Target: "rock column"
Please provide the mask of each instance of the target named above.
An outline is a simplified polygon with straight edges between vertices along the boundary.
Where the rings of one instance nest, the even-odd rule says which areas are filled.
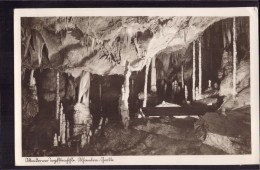
[[[60,103],[59,88],[59,73],[57,70],[56,77],[56,120],[60,119],[59,118],[59,113]]]
[[[202,63],[201,48],[201,38],[199,41],[199,54],[198,58],[199,64],[199,84],[198,91],[198,95],[197,99],[201,99],[202,89]]]
[[[233,91],[232,89],[233,98],[235,98],[236,94],[236,82],[237,78],[236,74],[236,70],[237,54],[236,39],[236,21],[234,17],[233,19]]]
[[[129,85],[130,83],[131,69],[128,61],[127,64],[125,74],[125,78],[124,85],[122,87],[122,96],[121,98],[122,102],[120,107],[122,120],[123,126],[124,124],[125,129],[128,129],[129,123],[129,104],[128,102],[130,90]]]
[[[92,115],[90,114],[89,103],[89,99],[90,79],[90,73],[88,72],[83,71],[81,76],[80,85],[79,83],[78,101],[74,107],[74,117],[73,115],[74,121],[74,122],[73,136],[80,135],[84,134],[88,136],[86,137],[91,137],[89,136],[90,132],[90,128],[92,124]]]
[[[196,63],[195,54],[195,42],[193,42],[193,66],[192,81],[192,99],[195,100],[196,99],[195,95],[196,95],[195,89],[196,87],[195,88],[196,84],[196,77],[195,73],[196,69],[196,65],[195,61]]]
[[[147,103],[147,88],[148,78],[149,68],[151,60],[152,59],[148,59],[146,64],[145,77],[144,92],[144,96],[143,107],[146,107]]]
[[[156,70],[155,61],[155,57],[153,57],[151,63],[152,61],[151,74],[151,90],[152,92],[156,92],[157,91],[156,80],[157,82],[156,75]]]

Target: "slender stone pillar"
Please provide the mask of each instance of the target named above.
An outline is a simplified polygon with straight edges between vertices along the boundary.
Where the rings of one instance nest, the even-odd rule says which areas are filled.
[[[182,87],[183,89],[185,85],[184,82],[184,69],[183,64],[181,68],[182,80]]]
[[[121,112],[122,122],[126,130],[127,128],[128,130],[129,122],[129,118],[130,120],[129,113],[129,105],[128,101],[129,97],[130,89],[129,85],[130,83],[131,70],[129,64],[129,62],[127,62],[127,64],[125,74],[125,79],[124,84],[122,88],[122,101],[123,106],[121,106]]]
[[[73,135],[75,136],[84,133],[88,136],[90,131],[90,128],[92,124],[92,115],[90,114],[89,105],[89,98],[90,80],[90,73],[88,72],[83,71],[81,77],[79,85],[78,100],[78,101],[74,107],[74,116],[73,114],[74,124]]]
[[[195,100],[196,99],[195,94],[196,96],[195,87],[196,89],[195,85],[196,86],[195,82],[196,84],[196,77],[195,73],[196,69],[196,65],[195,61],[196,63],[195,54],[195,40],[193,43],[193,66],[192,81],[192,99]]]
[[[124,104],[127,109],[129,109],[128,99],[129,97],[130,90],[129,86],[130,82],[131,71],[129,66],[126,71],[125,77],[124,88],[125,92],[124,99]]]
[[[60,119],[59,118],[59,113],[60,103],[59,88],[59,73],[57,70],[56,77],[56,120]]]
[[[100,113],[102,113],[102,75],[99,80],[100,80],[99,83],[99,95],[100,109]]]
[[[237,92],[236,91],[236,83],[237,79],[236,72],[237,72],[236,67],[237,57],[237,53],[236,38],[236,21],[234,16],[233,21],[233,91],[232,89],[233,98],[235,98]]]
[[[197,99],[201,99],[202,89],[202,63],[201,48],[201,39],[199,39],[199,54],[198,58],[199,64],[199,84],[198,91],[198,95]]]
[[[143,107],[146,107],[147,103],[147,88],[148,78],[149,68],[151,61],[151,59],[148,59],[146,64],[145,77],[144,92],[144,96]]]
[[[155,57],[153,57],[151,63],[152,61],[151,74],[151,90],[152,92],[156,92],[157,91],[156,80],[157,82],[156,75],[156,69],[155,60],[156,62]]]
[[[79,83],[78,99],[78,103],[82,103],[81,102],[88,105],[90,103],[86,102],[88,101],[89,92],[90,84],[90,74],[91,73],[87,72],[84,71],[81,76],[80,85]],[[86,96],[83,95],[87,94],[86,95]],[[84,100],[86,101],[83,101]]]
[[[188,97],[188,89],[186,84],[185,86],[185,101],[187,101]]]

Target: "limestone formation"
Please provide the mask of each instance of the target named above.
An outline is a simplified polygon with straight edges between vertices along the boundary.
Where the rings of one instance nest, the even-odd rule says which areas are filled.
[[[196,100],[196,90],[195,92],[196,84],[196,62],[195,47],[195,42],[193,42],[193,54],[192,52],[193,60],[193,65],[192,69],[193,67],[192,76],[192,99],[195,100]]]
[[[251,90],[250,81],[250,60],[249,17],[223,17],[179,16],[153,16],[71,17],[63,17],[21,17],[22,87],[22,120],[24,137],[23,142],[23,154],[32,148],[49,148],[53,146],[50,156],[62,154],[71,156],[75,152],[71,150],[76,146],[77,155],[131,155],[188,154],[192,155],[205,154],[251,154],[250,97]],[[195,119],[183,115],[184,119],[161,115],[169,111],[173,115],[173,110],[179,114],[195,114],[195,105],[199,108],[205,108],[205,115],[201,115]],[[151,117],[146,113],[146,109],[151,112],[156,111]],[[182,112],[185,108],[189,108],[187,112]]]
[[[156,59],[157,58],[153,57],[151,63],[152,61],[151,68],[151,90],[152,92],[156,92],[157,91],[156,80],[157,82],[156,75],[156,70],[155,63]]]
[[[234,99],[237,93],[236,90],[237,77],[236,73],[237,75],[237,54],[236,39],[236,18],[233,18],[233,91],[232,91]]]
[[[57,72],[56,75],[56,120],[60,119],[59,118],[59,114],[60,102],[60,93],[59,90],[60,92],[59,83],[60,81],[59,76],[59,72]]]

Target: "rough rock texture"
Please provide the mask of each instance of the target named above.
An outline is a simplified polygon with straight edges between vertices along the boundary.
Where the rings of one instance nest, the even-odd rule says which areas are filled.
[[[145,132],[157,134],[162,135],[169,138],[180,140],[196,141],[197,140],[196,137],[191,129],[189,129],[189,126],[185,127],[185,125],[182,126],[176,123],[183,121],[184,122],[189,122],[191,123],[196,120],[193,119],[184,121],[182,120],[172,120],[169,118],[168,118],[169,120],[161,120],[160,122],[156,122],[156,120],[148,120],[147,124],[143,125],[139,125],[134,127],[134,129],[139,130],[145,131]],[[165,122],[166,121],[166,123],[165,124],[161,122]]]
[[[203,154],[207,155],[224,154],[228,154],[221,150],[203,143],[198,139],[196,137],[194,131],[194,122],[198,119],[191,118],[179,119],[175,118],[163,117],[161,118],[154,118],[150,120],[144,119],[135,119],[132,123],[133,126],[126,130],[121,126],[117,124],[108,124],[103,131],[96,134],[92,139],[91,144],[81,149],[79,153],[76,152],[75,146],[70,147],[72,148],[64,147],[48,148],[43,151],[41,150],[24,150],[24,156],[49,156],[62,155],[67,156],[74,155],[89,155],[97,156],[106,155],[199,155]]]
[[[247,60],[242,60],[239,64],[237,72],[237,89],[236,87],[237,93],[236,98],[234,99],[231,93],[232,91],[232,74],[230,74],[227,76],[221,81],[219,94],[223,96],[227,96],[224,98],[224,102],[221,107],[225,108],[226,109],[234,109],[248,105],[250,105],[250,63],[249,59],[245,59]]]
[[[28,89],[29,88],[24,88],[22,91],[22,123],[25,124],[30,124],[34,117],[37,115],[38,111],[38,101],[34,99],[32,93],[33,93],[32,90]]]
[[[250,61],[248,60],[244,60],[239,63],[237,71],[237,92],[239,93],[243,90],[248,87],[250,87]],[[230,73],[221,81],[219,94],[225,96],[227,96],[231,94],[232,92],[232,74]]]
[[[224,101],[222,105],[221,104],[221,108],[226,108],[224,109],[229,110],[239,108],[241,107],[250,105],[250,88],[248,87],[244,89],[239,93],[238,93],[237,97],[234,99],[232,95],[230,95],[224,98]]]
[[[218,98],[216,97],[208,97],[203,99],[197,100],[197,102],[202,103],[208,105],[209,104],[213,104],[211,105],[216,104],[217,104],[218,100]]]
[[[243,154],[247,153],[247,154],[251,152],[251,141],[250,110],[250,106],[245,106],[245,107],[230,111],[226,112],[227,116],[221,115],[217,113],[207,113],[198,120],[195,124],[195,128],[204,126],[204,128],[201,128],[200,132],[203,131],[207,134],[203,142],[204,143],[213,146],[222,150],[230,154]]]
[[[34,56],[30,56],[26,49],[30,48],[34,41],[32,31],[41,36],[46,45],[47,51],[48,67],[55,68],[71,73],[74,77],[78,76],[78,72],[84,70],[88,71],[94,74],[124,74],[124,61],[128,60],[134,70],[141,70],[144,66],[147,59],[155,56],[158,52],[167,48],[171,48],[171,50],[177,50],[188,45],[192,41],[209,26],[215,22],[225,18],[217,17],[52,17],[48,18],[22,18],[22,26],[24,31],[22,33],[22,42],[24,45],[23,66],[27,68],[36,67],[27,58],[32,58],[37,61]],[[38,51],[43,51],[41,46],[35,46]]]

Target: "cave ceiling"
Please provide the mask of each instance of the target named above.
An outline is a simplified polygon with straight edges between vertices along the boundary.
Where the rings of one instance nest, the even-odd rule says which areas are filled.
[[[22,69],[29,68],[29,69],[42,68],[52,68],[69,73],[76,77],[84,70],[92,73],[101,75],[124,74],[126,63],[130,63],[131,71],[140,71],[145,65],[149,59],[161,53],[170,53],[185,48],[202,34],[204,30],[214,23],[226,18],[222,17],[167,17],[140,17],[132,16],[130,17],[39,17],[28,17],[22,18],[21,23],[22,28],[21,32],[22,50]]]

